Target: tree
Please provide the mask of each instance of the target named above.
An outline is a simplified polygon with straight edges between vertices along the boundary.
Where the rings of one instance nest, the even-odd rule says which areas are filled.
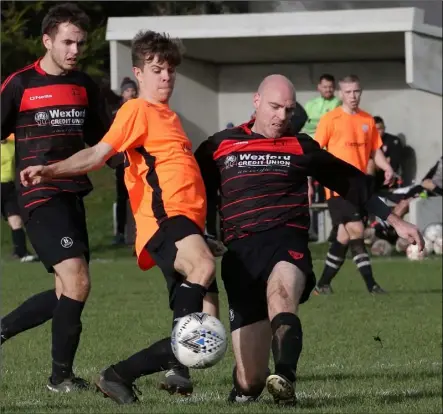
[[[92,76],[98,78],[106,76],[109,70],[109,47],[106,38],[106,22],[108,17],[127,16],[210,14],[243,13],[248,11],[248,2],[242,1],[137,1],[133,2],[115,1],[85,2],[76,2],[91,18],[91,30],[88,35],[88,42],[79,66]],[[50,1],[1,1],[1,45],[2,49],[1,70],[3,79],[14,71],[31,63],[43,54],[44,50],[41,40],[41,22],[45,14],[55,3]]]

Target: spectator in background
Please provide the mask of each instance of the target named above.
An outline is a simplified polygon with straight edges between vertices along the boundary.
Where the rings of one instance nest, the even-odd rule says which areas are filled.
[[[375,125],[381,137],[383,144],[381,148],[386,158],[390,164],[395,174],[399,177],[401,176],[401,166],[404,147],[399,137],[387,133],[384,121],[380,116],[374,116]],[[384,171],[377,168],[373,160],[371,159],[368,165],[368,174],[375,175],[376,184],[376,188],[381,189],[386,186],[383,186],[384,176]]]
[[[116,233],[112,244],[116,246],[125,244],[125,231],[127,215],[127,209],[128,193],[124,181],[124,162],[115,169],[116,183]],[[136,82],[126,76],[121,83],[121,99],[118,106],[113,109],[112,113],[114,117],[121,106],[129,100],[137,97],[138,91]]]
[[[26,237],[20,212],[17,200],[17,194],[15,188],[15,164],[14,160],[15,156],[15,146],[13,133],[7,139],[1,142],[1,204],[1,213],[5,220],[7,220],[12,232],[13,252],[13,257],[18,258],[22,263],[36,261],[36,256],[30,254],[27,248],[26,241]]]
[[[340,106],[341,104],[340,100],[335,95],[335,77],[329,74],[321,75],[317,86],[320,96],[307,102],[304,108],[308,117],[306,124],[304,125],[303,132],[313,137],[316,131],[318,123],[324,114]]]

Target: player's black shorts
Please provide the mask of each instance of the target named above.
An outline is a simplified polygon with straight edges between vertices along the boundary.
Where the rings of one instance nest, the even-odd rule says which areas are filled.
[[[160,227],[145,247],[162,272],[166,280],[169,297],[169,303],[171,310],[173,308],[176,290],[184,279],[184,276],[177,272],[174,267],[177,251],[176,242],[188,236],[195,234],[203,235],[199,227],[191,220],[184,216],[180,215],[167,219],[160,224]],[[218,289],[216,280],[208,287],[208,292],[218,293]]]
[[[90,252],[84,205],[81,197],[71,193],[60,193],[55,196],[32,211],[25,225],[28,236],[39,258],[50,274],[54,272],[53,266],[67,259],[85,256],[86,262],[89,262]]]
[[[14,182],[6,182],[1,184],[1,213],[5,221],[9,216],[20,215],[20,212],[17,199],[17,194]]]
[[[316,281],[312,266],[311,255],[308,246],[309,236],[301,233],[295,229],[286,227],[266,231],[231,242],[228,246],[228,250],[223,256],[221,268],[222,277],[228,297],[231,331],[268,318],[268,310],[266,292],[268,279],[275,265],[281,261],[289,262],[297,266],[306,276],[306,285],[299,303],[307,301],[315,285]]]
[[[344,224],[352,222],[364,221],[364,218],[360,211],[353,204],[341,197],[330,197],[327,202],[329,211],[331,217],[332,225],[338,227],[339,224]]]

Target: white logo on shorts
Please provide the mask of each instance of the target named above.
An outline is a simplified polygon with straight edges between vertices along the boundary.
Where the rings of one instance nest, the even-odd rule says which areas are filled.
[[[63,237],[61,240],[61,246],[66,249],[72,247],[73,243],[74,243],[72,239],[69,237]]]
[[[229,312],[229,318],[231,322],[234,321],[234,313],[233,309],[230,309]]]

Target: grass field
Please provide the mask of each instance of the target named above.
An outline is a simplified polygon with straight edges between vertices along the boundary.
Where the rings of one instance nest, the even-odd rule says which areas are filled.
[[[411,263],[401,258],[373,260],[374,271],[381,285],[390,292],[384,297],[373,297],[366,293],[362,281],[351,261],[345,264],[334,285],[337,294],[327,297],[313,297],[300,309],[304,330],[304,350],[300,361],[297,391],[299,412],[334,412],[433,413],[442,412],[442,262],[438,259],[430,259],[420,263]],[[100,189],[88,199],[94,261],[90,264],[93,280],[92,294],[83,314],[83,333],[76,361],[76,373],[90,380],[104,367],[141,349],[169,332],[171,316],[167,307],[167,295],[162,277],[158,271],[144,273],[138,270],[129,249],[110,250],[107,246],[111,238],[110,214],[102,214],[103,204],[110,205],[113,197],[112,182],[100,173],[94,182]],[[140,405],[120,407],[92,391],[74,395],[54,395],[46,391],[45,386],[50,368],[50,322],[12,339],[1,348],[1,412],[122,413],[183,413],[280,412],[265,391],[262,401],[252,406],[230,406],[225,401],[230,390],[233,360],[231,351],[215,368],[193,372],[195,391],[191,398],[172,397],[157,389],[158,375],[140,379],[137,384],[142,392]],[[1,315],[6,313],[32,294],[52,287],[52,280],[40,264],[21,264],[9,260],[9,232],[2,230]],[[321,272],[325,246],[314,245],[313,250],[317,275]],[[222,321],[228,327],[226,298],[222,289],[221,299]],[[378,335],[383,343],[374,340]]]

